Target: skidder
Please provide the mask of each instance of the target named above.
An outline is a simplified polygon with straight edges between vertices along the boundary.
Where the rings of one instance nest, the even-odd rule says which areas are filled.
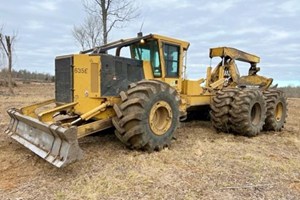
[[[8,109],[11,120],[6,133],[14,139],[41,157],[57,167],[62,167],[82,158],[82,152],[77,141],[81,138],[108,128],[115,127],[115,135],[129,148],[151,151],[158,151],[170,145],[180,121],[186,119],[190,110],[201,112],[205,108],[211,107],[211,118],[212,124],[218,131],[229,132],[246,136],[255,136],[263,130],[279,131],[283,128],[287,113],[287,106],[286,99],[281,91],[270,87],[273,79],[257,75],[260,58],[256,56],[233,48],[226,47],[210,48],[210,58],[217,57],[221,59],[218,65],[213,68],[208,66],[206,77],[195,80],[186,79],[186,59],[189,42],[154,34],[143,36],[140,32],[137,37],[120,40],[75,54],[55,57],[55,99],[49,100],[17,109]],[[246,62],[250,64],[248,75],[240,76],[236,61]],[[131,55],[124,58],[120,55]]]

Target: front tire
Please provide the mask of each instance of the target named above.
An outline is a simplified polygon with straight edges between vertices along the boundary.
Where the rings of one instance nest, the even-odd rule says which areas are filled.
[[[167,84],[159,81],[151,80],[144,80],[130,85],[130,87],[127,92],[121,92],[120,95],[122,101],[120,105],[115,104],[114,107],[116,114],[112,121],[116,129],[115,132],[116,136],[128,147],[134,149],[141,149],[149,151],[160,150],[170,145],[171,140],[175,131],[176,131],[179,121],[179,97],[176,90],[171,87]]]

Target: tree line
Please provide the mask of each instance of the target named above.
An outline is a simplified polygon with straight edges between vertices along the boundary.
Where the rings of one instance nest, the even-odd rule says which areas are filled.
[[[55,76],[48,73],[32,72],[29,71],[25,69],[17,70],[12,69],[11,74],[13,79],[16,80],[26,82],[24,83],[28,82],[28,83],[33,81],[44,82],[54,82],[55,80]],[[8,85],[9,80],[8,80],[7,76],[9,73],[7,68],[4,68],[0,70],[0,84],[4,86],[7,85]],[[15,85],[14,83],[13,85]]]

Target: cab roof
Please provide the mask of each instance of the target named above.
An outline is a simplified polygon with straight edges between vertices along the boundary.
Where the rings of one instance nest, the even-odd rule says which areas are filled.
[[[164,42],[169,43],[175,44],[183,47],[184,50],[187,50],[189,47],[190,43],[185,41],[169,37],[161,35],[155,34],[150,34],[143,36],[140,34],[138,34],[138,36],[133,38],[123,39],[108,43],[108,44],[92,48],[92,49],[85,50],[80,52],[81,54],[90,53],[103,53],[111,49],[121,47],[128,46],[142,40],[152,39],[151,38],[160,40]]]

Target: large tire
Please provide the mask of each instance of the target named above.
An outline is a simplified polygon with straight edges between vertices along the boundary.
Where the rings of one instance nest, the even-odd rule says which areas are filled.
[[[120,95],[122,101],[120,105],[115,104],[114,107],[116,114],[112,121],[116,129],[115,132],[116,136],[127,146],[132,149],[142,149],[151,152],[155,150],[160,150],[170,145],[174,133],[178,126],[180,113],[179,112],[179,101],[180,99],[176,90],[171,87],[167,84],[159,81],[149,80],[143,80],[141,81],[130,85],[130,87],[127,92],[121,92]]]
[[[232,131],[237,134],[252,137],[250,136],[255,136],[260,133],[263,128],[265,122],[266,116],[266,103],[262,92],[256,89],[243,89],[236,95],[232,104],[232,108],[230,111],[232,127]]]
[[[220,90],[217,92],[215,98],[214,96],[212,100],[211,107],[210,116],[213,127],[218,131],[229,133],[231,130],[230,116],[229,112],[231,108],[231,104],[234,98],[239,91],[239,89],[237,88],[227,88]]]
[[[267,106],[267,110],[265,124],[263,128],[267,131],[280,131],[284,126],[284,124],[286,121],[288,107],[287,109],[287,100],[283,92],[275,89],[269,89],[264,92],[264,96],[266,97]]]

